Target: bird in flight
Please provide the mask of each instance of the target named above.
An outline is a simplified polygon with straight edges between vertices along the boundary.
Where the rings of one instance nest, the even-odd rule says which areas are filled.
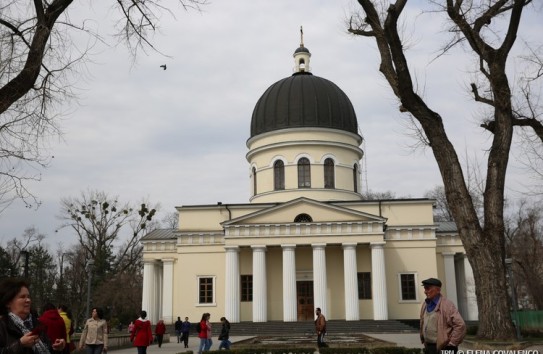
[[[166,70],[167,68],[166,64],[160,65],[161,68],[163,68],[163,70]]]

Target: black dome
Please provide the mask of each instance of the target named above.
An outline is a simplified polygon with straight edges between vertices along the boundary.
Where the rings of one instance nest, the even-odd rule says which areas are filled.
[[[253,112],[251,124],[251,137],[264,133],[285,128],[316,127],[338,129],[358,134],[358,128],[356,115],[348,96],[336,85],[330,81],[306,72],[300,72],[279,81],[270,86],[258,101]]]
[[[295,53],[299,53],[303,52],[306,53],[310,53],[308,49],[306,47],[302,46],[298,47],[295,51]]]

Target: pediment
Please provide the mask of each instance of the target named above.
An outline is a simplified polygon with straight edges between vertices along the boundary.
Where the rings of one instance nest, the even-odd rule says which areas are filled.
[[[266,224],[292,224],[297,223],[295,220],[298,215],[305,214],[310,216],[313,223],[363,222],[371,222],[384,223],[386,219],[375,215],[350,209],[343,206],[338,206],[328,202],[322,202],[307,198],[301,197],[294,200],[276,205],[227,221],[222,224],[224,226]]]

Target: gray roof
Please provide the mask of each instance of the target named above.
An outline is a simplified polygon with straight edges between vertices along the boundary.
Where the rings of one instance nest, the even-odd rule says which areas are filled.
[[[358,135],[358,127],[356,115],[351,102],[345,93],[336,85],[330,81],[307,72],[298,72],[275,83],[268,88],[258,101],[254,109],[251,122],[251,137],[264,133],[289,128],[329,128],[347,131]]]
[[[141,238],[142,241],[157,240],[167,240],[174,239],[177,237],[175,233],[177,229],[156,229],[148,233]]]
[[[445,222],[436,222],[436,224],[438,227],[436,231],[438,233],[447,233],[458,232],[458,230],[455,222],[449,221]]]

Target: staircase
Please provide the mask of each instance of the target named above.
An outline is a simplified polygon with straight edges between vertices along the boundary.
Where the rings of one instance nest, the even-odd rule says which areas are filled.
[[[327,334],[334,334],[357,333],[416,333],[419,331],[418,326],[418,321],[416,321],[416,326],[412,326],[412,321],[408,321],[404,322],[393,320],[376,321],[372,320],[346,321],[342,320],[332,320],[327,322]],[[259,323],[249,322],[231,323],[230,335],[247,336],[251,336],[256,335],[261,336],[284,335],[303,335],[314,334],[315,328],[313,322],[290,322],[271,321]],[[214,330],[220,331],[220,322],[213,325]]]

